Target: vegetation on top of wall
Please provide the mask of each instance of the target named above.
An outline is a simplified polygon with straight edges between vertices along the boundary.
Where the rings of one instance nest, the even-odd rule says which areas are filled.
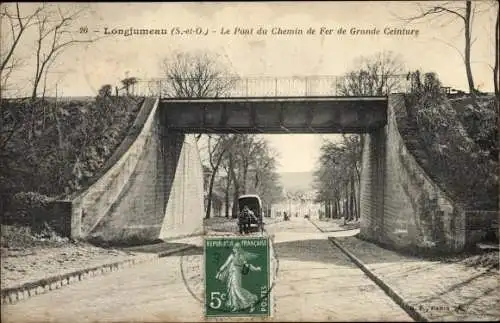
[[[408,146],[419,163],[434,181],[457,202],[471,209],[495,210],[498,206],[498,153],[497,132],[498,116],[496,98],[486,96],[478,99],[476,107],[465,99],[449,100],[441,90],[442,86],[437,76],[433,73],[425,73],[422,78],[419,71],[411,74],[411,91],[406,97],[407,119],[399,123],[400,130],[406,142],[412,142]]]
[[[14,212],[20,217],[24,212],[17,212],[19,204],[23,205],[23,209],[37,208],[41,202],[66,196],[85,187],[88,180],[94,176],[110,157],[126,135],[129,128],[133,123],[144,98],[110,96],[110,91],[101,91],[95,99],[81,100],[67,100],[62,102],[52,99],[22,99],[2,100],[0,112],[1,119],[0,148],[0,214],[4,216]]]

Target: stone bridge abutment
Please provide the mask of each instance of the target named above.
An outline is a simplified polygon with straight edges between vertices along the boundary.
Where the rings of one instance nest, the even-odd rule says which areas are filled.
[[[141,109],[141,113],[145,114],[137,126],[136,131],[128,132],[133,141],[124,151],[119,160],[92,185],[71,200],[72,210],[71,237],[78,239],[83,239],[98,243],[125,244],[146,243],[161,239],[166,239],[203,233],[203,180],[200,156],[194,136],[178,132],[170,132],[164,124],[158,99],[148,98]]]
[[[445,250],[453,252],[462,250],[465,245],[465,212],[439,188],[420,166],[416,160],[407,148],[400,133],[396,115],[406,117],[406,109],[403,95],[391,95],[388,100],[387,115],[387,124],[381,128],[363,135],[362,164],[360,193],[361,227],[360,233],[364,238],[397,248],[424,249],[434,249]]]

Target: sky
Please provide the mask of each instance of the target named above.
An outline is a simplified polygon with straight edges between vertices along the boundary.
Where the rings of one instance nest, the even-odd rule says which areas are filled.
[[[270,146],[278,153],[277,164],[277,171],[281,173],[286,172],[313,172],[318,162],[321,144],[326,140],[337,142],[341,140],[341,135],[335,134],[265,134],[263,135],[257,135],[264,138],[268,141]],[[202,158],[208,158],[207,149],[207,139],[202,137],[198,142]]]
[[[283,135],[274,134],[270,135],[263,135],[274,149],[279,152],[278,165],[278,172],[313,172],[316,166],[320,155],[320,148],[324,140],[337,141],[341,140],[341,135],[335,134],[329,134],[325,135],[321,134],[301,134]]]
[[[459,89],[468,89],[460,49],[464,46],[460,19],[451,20],[448,15],[432,21],[405,23],[399,17],[408,17],[418,13],[418,2],[357,2],[344,2],[260,2],[254,3],[234,2],[206,3],[196,2],[158,3],[59,3],[62,10],[87,9],[74,23],[69,36],[79,40],[88,37],[103,37],[96,42],[70,47],[59,56],[48,75],[48,91],[53,94],[57,85],[58,96],[94,96],[103,84],[118,85],[126,75],[146,79],[164,76],[160,65],[163,60],[178,52],[207,51],[216,54],[231,72],[243,77],[247,76],[342,75],[352,68],[355,57],[372,55],[382,50],[391,51],[400,56],[408,70],[436,71],[444,84]],[[473,28],[474,43],[472,52],[474,77],[479,88],[485,91],[492,91],[493,83],[491,68],[494,62],[494,19],[497,8],[496,2],[479,1],[475,3],[483,12],[475,17]],[[281,136],[272,134],[270,141],[280,152],[281,171],[311,171],[314,167],[323,137],[308,135]],[[19,90],[28,92],[33,73],[36,28],[31,28],[23,36],[15,55],[23,64],[10,78]],[[161,28],[170,30],[177,27],[182,29],[198,27],[212,31],[207,36],[189,35],[104,35],[105,31],[134,28]],[[308,30],[313,27],[316,31],[315,35],[271,35],[272,28]],[[384,35],[385,28],[394,29],[418,30],[418,35]],[[235,29],[254,29],[253,35],[221,35],[221,29],[227,29],[233,33]],[[379,29],[380,35],[350,35],[352,28],[368,30]],[[2,53],[10,41],[9,29],[2,26]],[[31,12],[37,3],[21,4],[21,12]],[[268,35],[256,35],[257,28],[268,29]],[[332,34],[319,34],[321,28],[334,30]],[[347,34],[338,34],[339,27],[345,29]],[[451,6],[458,6],[464,2],[453,2]]]

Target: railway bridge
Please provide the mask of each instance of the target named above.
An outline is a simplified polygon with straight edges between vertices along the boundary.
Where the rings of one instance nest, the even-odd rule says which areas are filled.
[[[194,133],[257,133],[261,134],[348,133],[362,134],[362,161],[360,195],[361,234],[368,238],[397,246],[413,246],[432,245],[439,240],[451,249],[460,250],[465,244],[464,212],[430,179],[408,150],[399,130],[396,116],[406,113],[404,97],[405,88],[394,89],[388,96],[346,96],[339,89],[343,78],[333,77],[296,77],[292,78],[251,78],[230,80],[231,90],[216,97],[210,94],[187,98],[169,93],[179,93],[179,89],[169,88],[168,80],[150,80],[136,83],[133,93],[147,96],[132,131],[127,138],[127,148],[107,172],[85,191],[70,201],[71,217],[71,235],[75,238],[109,242],[148,241],[203,233],[204,199],[202,167]],[[436,225],[441,229],[436,234]]]

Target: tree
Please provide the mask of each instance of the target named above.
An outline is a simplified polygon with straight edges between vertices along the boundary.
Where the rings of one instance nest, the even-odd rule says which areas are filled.
[[[359,135],[354,135],[348,136],[344,135],[341,143],[335,143],[327,140],[322,146],[319,163],[319,168],[314,172],[315,182],[315,187],[317,192],[316,201],[324,203],[326,216],[335,218],[340,216],[341,210],[344,215],[344,221],[358,219],[359,217],[359,197],[361,157],[361,145]]]
[[[472,31],[474,16],[481,11],[476,2],[465,0],[460,6],[458,1],[450,1],[437,5],[434,4],[425,6],[419,5],[420,12],[418,15],[402,19],[408,22],[411,22],[424,19],[441,18],[446,16],[450,16],[453,18],[449,23],[458,20],[461,22],[463,31],[464,43],[463,53],[459,51],[464,63],[469,90],[469,94],[472,100],[473,105],[477,108],[478,107],[475,84],[471,64],[471,51],[474,40],[472,38]],[[495,88],[495,92],[498,93],[498,35],[498,16],[497,14],[496,33],[495,66],[493,69]]]
[[[235,136],[235,141],[228,152],[226,161],[232,185],[233,206],[232,213],[235,218],[238,213],[238,197],[243,194],[255,193],[261,196],[264,204],[271,204],[281,198],[281,188],[279,184],[279,177],[276,171],[276,154],[271,148],[265,139],[256,135],[245,134]]]
[[[267,141],[263,140],[256,148],[253,154],[253,160],[251,160],[250,167],[249,182],[247,186],[247,193],[254,193],[260,195],[264,205],[268,206],[281,200],[282,196],[282,188],[280,184],[280,179],[277,170],[277,161],[278,153],[268,145]]]
[[[231,90],[232,82],[229,72],[225,66],[213,55],[207,52],[197,53],[178,53],[163,60],[161,67],[166,78],[160,87],[161,94],[171,97],[189,98],[210,97],[218,97],[226,94]],[[220,136],[208,136],[208,158],[211,171],[211,177],[209,182],[208,197],[208,205],[205,216],[206,218],[210,218],[213,188],[219,168],[227,151],[234,141],[232,136],[228,135],[222,135]],[[197,135],[197,142],[201,137],[201,135]]]
[[[99,89],[98,94],[99,97],[110,97],[112,94],[112,86],[109,84],[105,84]]]
[[[21,13],[20,4],[16,3],[14,8],[8,6],[4,4],[0,13],[0,18],[2,26],[2,43],[0,55],[0,64],[1,85],[2,89],[0,94],[4,93],[8,87],[8,81],[10,76],[15,69],[19,67],[20,63],[20,59],[16,57],[15,53],[17,48],[24,33],[32,26],[36,23],[36,17],[44,8],[44,6],[37,7],[32,13]]]
[[[189,98],[212,97],[219,97],[227,95],[234,86],[236,79],[215,55],[208,52],[195,53],[184,52],[165,58],[162,63],[161,67],[165,76],[165,81],[159,85],[161,94],[168,97]],[[196,140],[200,139],[202,135],[197,135]]]
[[[139,80],[135,77],[126,77],[125,79],[121,80],[121,82],[123,85],[123,89],[125,89],[127,97],[128,96],[130,95],[130,88],[134,86],[138,81]]]
[[[34,18],[36,22],[37,30],[37,35],[35,52],[36,64],[32,81],[33,83],[31,96],[34,100],[37,96],[39,87],[43,77],[54,62],[66,49],[73,45],[84,43],[90,43],[98,39],[74,39],[75,22],[78,17],[83,13],[84,9],[74,10],[63,10],[60,5],[45,6],[42,10],[37,11]]]
[[[355,61],[355,68],[344,76],[338,90],[340,95],[360,96],[362,95],[375,96],[382,96],[397,90],[402,84],[404,72],[404,65],[399,57],[391,51],[384,51],[369,57],[360,56]]]
[[[166,96],[185,98],[214,97],[220,97],[228,94],[233,87],[237,78],[231,75],[228,70],[215,55],[206,52],[200,53],[178,53],[172,57],[164,59],[162,63],[162,67],[166,79],[161,90]]]
[[[338,144],[328,141],[321,147],[320,166],[315,172],[315,187],[317,191],[316,200],[324,203],[326,217],[339,217],[341,210],[344,215],[344,221],[358,219],[360,206],[359,200],[361,149],[361,136],[344,136],[342,142]],[[400,57],[391,51],[384,51],[368,57],[361,56],[356,59],[354,69],[345,75],[338,88],[340,95],[359,96],[378,96],[387,95],[402,88],[405,72],[404,65]]]
[[[212,144],[213,136],[209,135],[208,138],[208,149],[210,169],[210,177],[208,191],[208,197],[206,213],[205,218],[210,219],[213,189],[218,170],[222,162],[224,156],[228,149],[232,146],[234,141],[234,137],[229,135],[222,135],[215,139],[215,144]]]
[[[495,62],[493,70],[494,86],[497,102],[497,107],[500,102],[499,77],[500,79],[499,70],[499,60],[500,52],[499,54],[500,40],[500,34],[499,36],[500,30],[499,32],[500,27],[499,23],[500,17],[500,6],[498,6],[497,11],[496,19],[495,32]]]

